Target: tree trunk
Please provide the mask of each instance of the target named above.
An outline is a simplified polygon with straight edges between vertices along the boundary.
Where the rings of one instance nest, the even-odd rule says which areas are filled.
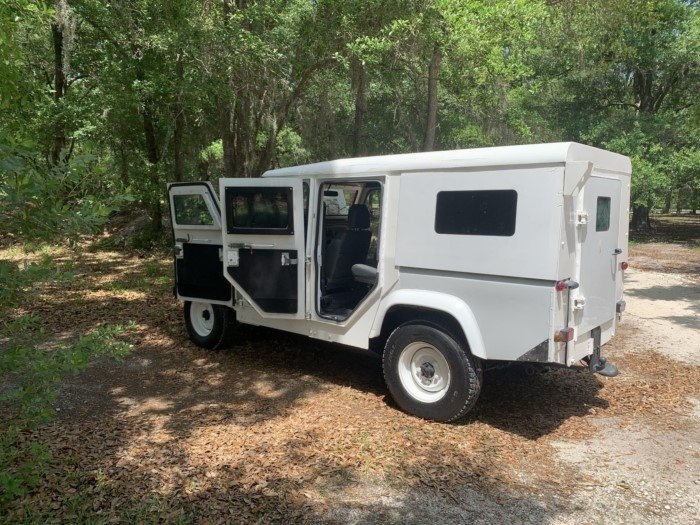
[[[641,71],[636,69],[633,76],[633,85],[638,111],[641,113],[651,113],[654,111],[653,84],[653,72],[649,70]]]
[[[181,50],[176,63],[176,77],[179,84],[175,102],[175,126],[173,140],[174,164],[174,170],[173,177],[176,182],[181,182],[184,177],[184,158],[182,152],[182,146],[185,127],[185,110],[183,102],[183,92],[184,72],[183,55]]]
[[[236,164],[235,159],[235,136],[232,129],[232,120],[231,109],[227,102],[219,102],[219,115],[220,133],[222,142],[223,156],[223,177],[234,177]]]
[[[649,209],[646,205],[637,204],[633,206],[633,213],[630,228],[637,231],[647,230],[651,229],[651,225],[649,215]]]
[[[364,127],[367,111],[367,76],[365,68],[359,60],[353,59],[351,63],[351,83],[355,93],[355,113],[353,126],[352,143],[354,156],[366,155],[366,150],[364,138]]]
[[[151,165],[156,165],[159,161],[159,154],[153,116],[152,109],[152,102],[147,95],[143,101],[142,119],[142,123],[146,145],[147,159]],[[136,78],[142,85],[145,81],[145,72],[141,63],[139,61],[136,65]]]
[[[434,151],[437,122],[438,98],[438,77],[442,55],[439,44],[435,43],[429,69],[428,79],[427,106],[427,114],[425,136],[423,148],[424,151]]]
[[[663,214],[668,214],[670,211],[672,203],[673,195],[673,190],[672,188],[668,190],[662,211]]]
[[[56,113],[56,121],[54,127],[53,145],[51,151],[51,162],[55,165],[61,161],[61,154],[67,142],[64,119],[62,113],[61,101],[65,94],[66,86],[66,74],[64,66],[63,28],[61,22],[58,18],[62,14],[57,8],[57,19],[51,24],[53,41],[54,57],[54,105]]]
[[[220,132],[222,142],[223,156],[223,177],[236,177],[236,136],[233,130],[233,113],[231,107],[231,101],[229,97],[224,97],[224,100],[217,100],[219,118]],[[222,23],[224,28],[228,28],[233,5],[233,0],[222,0]]]

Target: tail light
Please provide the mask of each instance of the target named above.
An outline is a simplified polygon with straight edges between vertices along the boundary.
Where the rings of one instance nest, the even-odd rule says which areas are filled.
[[[627,270],[629,266],[628,262],[624,261],[626,262],[621,262],[620,265],[621,270]]]
[[[579,283],[570,279],[566,279],[564,280],[560,280],[555,283],[555,287],[556,291],[560,292],[566,289],[575,289],[579,287]]]
[[[568,328],[562,329],[554,333],[554,342],[568,342],[573,340],[574,336],[574,328],[570,327]]]

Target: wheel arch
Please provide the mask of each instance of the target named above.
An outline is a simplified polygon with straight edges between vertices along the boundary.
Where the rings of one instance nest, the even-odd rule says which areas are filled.
[[[409,321],[421,321],[438,326],[449,331],[452,335],[466,343],[471,354],[482,359],[487,358],[482,336],[476,319],[470,307],[462,300],[456,297],[445,293],[420,290],[397,290],[382,300],[370,332],[370,348],[378,353],[382,352],[385,343],[392,331],[399,326]]]

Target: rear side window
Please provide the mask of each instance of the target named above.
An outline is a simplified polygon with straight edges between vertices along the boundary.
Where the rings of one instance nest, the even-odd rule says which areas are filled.
[[[610,213],[611,201],[610,197],[597,197],[596,222],[596,231],[608,231],[610,226]]]
[[[477,191],[445,191],[437,193],[437,201],[435,223],[435,231],[439,234],[468,235],[503,236],[511,236],[515,233],[517,200],[517,192],[513,190],[481,190]]]
[[[263,188],[247,187],[230,187],[226,189],[227,232],[231,234],[258,234],[293,235],[292,189],[287,187],[267,187]]]
[[[190,194],[188,195],[174,195],[173,198],[175,220],[178,225],[199,226],[205,226],[214,225],[214,220],[209,210],[202,194]]]

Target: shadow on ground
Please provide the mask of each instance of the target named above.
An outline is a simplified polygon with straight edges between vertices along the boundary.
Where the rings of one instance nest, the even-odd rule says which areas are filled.
[[[135,349],[123,364],[100,359],[83,374],[65,381],[59,397],[57,422],[36,435],[48,441],[56,461],[45,482],[18,507],[30,521],[45,521],[46,517],[82,521],[95,516],[124,521],[192,522],[206,517],[219,522],[362,521],[372,523],[433,523],[437,511],[448,521],[509,521],[510,509],[538,524],[567,506],[544,505],[537,494],[538,485],[522,478],[530,466],[563,483],[569,473],[548,463],[547,450],[536,442],[570,420],[587,414],[591,407],[607,407],[599,395],[602,384],[596,377],[561,370],[523,380],[509,371],[488,372],[480,403],[465,422],[453,425],[430,423],[403,414],[394,407],[383,384],[380,360],[375,356],[266,329],[244,329],[233,348],[216,353],[195,348],[186,338],[180,310],[158,270],[166,271],[167,264],[150,263],[139,289],[139,262],[122,257],[85,256],[82,274],[71,285],[43,290],[42,299],[30,308],[53,333],[81,334],[102,324],[135,322],[137,329],[129,335]]]

